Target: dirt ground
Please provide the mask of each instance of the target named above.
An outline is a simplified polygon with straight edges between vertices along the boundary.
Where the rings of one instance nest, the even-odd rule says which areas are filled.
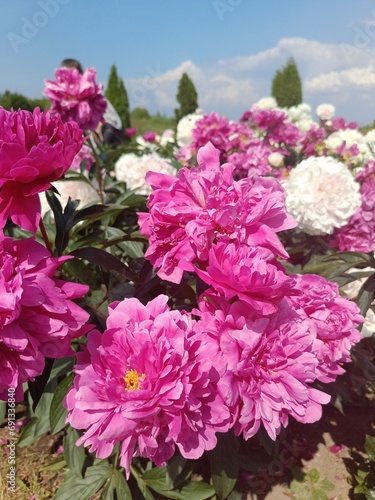
[[[332,500],[354,499],[348,479],[351,471],[355,470],[358,462],[364,454],[364,443],[366,434],[375,436],[375,408],[365,409],[358,407],[347,408],[344,415],[334,408],[326,408],[322,419],[315,424],[303,425],[296,422],[291,422],[284,437],[279,443],[277,455],[266,466],[263,472],[250,475],[242,474],[242,485],[249,485],[248,491],[241,494],[241,500],[280,500],[288,498],[299,500],[325,499]],[[17,447],[17,494],[7,493],[6,475],[8,471],[6,447],[7,428],[0,428],[0,450],[0,500],[8,500],[13,497],[22,500],[39,500],[52,498],[62,481],[64,470],[46,470],[47,466],[61,458],[58,452],[62,436],[44,436],[33,445],[26,448]]]

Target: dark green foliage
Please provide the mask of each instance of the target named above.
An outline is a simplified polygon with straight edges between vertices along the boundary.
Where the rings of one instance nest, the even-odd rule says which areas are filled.
[[[112,64],[111,68],[107,88],[104,94],[114,107],[121,118],[123,129],[129,128],[131,126],[130,119],[129,106],[129,102],[127,92],[123,80],[118,77],[116,66]]]
[[[276,100],[279,106],[287,108],[300,104],[302,101],[302,85],[296,64],[293,58],[289,58],[286,65],[281,70],[277,70],[272,82],[271,94]]]
[[[35,107],[40,107],[41,110],[48,109],[50,106],[50,101],[46,98],[32,99],[28,98],[21,94],[7,90],[2,94],[0,94],[0,105],[7,110],[13,109],[14,110],[22,109],[24,110],[33,111]]]
[[[179,109],[175,109],[175,116],[177,122],[183,117],[191,113],[195,112],[198,106],[198,98],[196,90],[194,85],[187,73],[183,73],[178,86],[177,100],[180,105]]]

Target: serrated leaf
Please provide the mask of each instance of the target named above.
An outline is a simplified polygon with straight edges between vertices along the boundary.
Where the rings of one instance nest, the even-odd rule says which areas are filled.
[[[69,475],[57,492],[54,497],[54,500],[69,500],[73,499],[86,500],[90,499],[104,484],[108,479],[112,470],[108,463],[104,465],[104,463],[87,468],[86,473],[84,478],[73,475],[74,474]]]
[[[83,446],[77,446],[76,443],[79,438],[79,435],[77,431],[71,427],[68,427],[65,435],[63,439],[64,457],[67,463],[69,470],[78,478],[83,476],[82,471],[83,466],[85,459],[85,452]]]
[[[50,428],[52,434],[58,432],[65,427],[65,422],[67,411],[63,405],[63,401],[68,390],[71,387],[73,379],[73,372],[63,379],[57,387],[52,400],[50,410]]]
[[[211,464],[211,473],[212,483],[217,494],[220,499],[226,498],[233,489],[237,480],[239,468],[239,459],[238,457],[239,443],[237,438],[232,431],[225,433],[218,433],[217,438],[217,446],[210,452]]]

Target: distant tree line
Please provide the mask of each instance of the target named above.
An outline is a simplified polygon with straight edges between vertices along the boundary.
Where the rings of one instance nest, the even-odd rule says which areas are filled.
[[[49,109],[50,105],[49,99],[45,98],[38,98],[34,99],[28,98],[23,95],[19,93],[13,92],[6,90],[2,95],[0,92],[0,106],[7,110],[13,109],[14,110],[22,109],[30,111],[33,111],[36,107],[40,107],[41,110]]]

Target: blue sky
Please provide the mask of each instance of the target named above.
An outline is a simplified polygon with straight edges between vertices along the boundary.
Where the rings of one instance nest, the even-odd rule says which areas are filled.
[[[0,92],[10,90],[31,97],[41,97],[45,78],[51,78],[62,59],[68,57],[79,59],[84,67],[93,66],[97,71],[97,81],[106,85],[111,64],[115,64],[127,88],[132,109],[139,105],[172,117],[179,78],[184,70],[189,74],[197,88],[200,107],[206,112],[215,111],[235,120],[258,99],[269,95],[273,75],[292,55],[295,59],[302,79],[304,99],[314,108],[325,101],[334,104],[338,115],[367,124],[375,118],[375,3],[370,0],[107,0],[0,0]]]

